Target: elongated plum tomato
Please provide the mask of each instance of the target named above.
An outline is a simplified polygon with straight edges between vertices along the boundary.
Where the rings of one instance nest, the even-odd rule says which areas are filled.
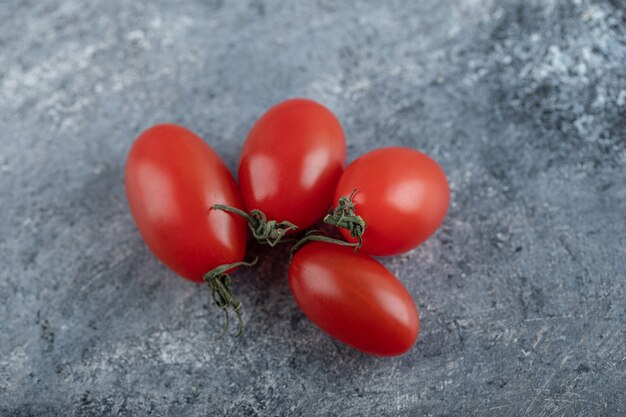
[[[438,164],[427,155],[411,148],[399,147],[390,147],[379,149],[366,153],[349,164],[338,183],[334,198],[335,203],[342,197],[348,197],[356,190],[353,199],[355,214],[362,217],[366,225],[362,238],[364,243],[359,251],[376,256],[396,255],[415,248],[433,234],[443,221],[449,205],[449,188],[445,174]],[[347,229],[340,229],[343,235],[349,242],[358,242]]]
[[[310,226],[321,219],[332,203],[333,192],[342,172],[346,157],[346,146],[343,131],[337,118],[324,106],[308,99],[290,99],[271,108],[255,123],[244,144],[239,165],[239,184],[245,204],[248,210],[258,209],[265,213],[269,220],[289,221],[302,229]]]
[[[142,237],[155,256],[181,276],[195,282],[201,282],[204,274],[221,265],[242,261],[245,254],[247,226],[243,218],[218,210],[211,210],[212,204],[220,203],[243,209],[243,203],[234,178],[216,152],[200,138],[186,128],[171,124],[161,124],[146,130],[136,139],[129,153],[126,168],[126,190],[131,212]]]
[[[313,242],[306,245],[295,254],[289,269],[289,283],[296,302],[308,318],[326,333],[355,348],[370,354],[385,356],[401,355],[412,347],[418,335],[419,329],[419,315],[413,299],[398,279],[382,265],[371,257],[364,254],[354,254],[353,248],[322,242]]]

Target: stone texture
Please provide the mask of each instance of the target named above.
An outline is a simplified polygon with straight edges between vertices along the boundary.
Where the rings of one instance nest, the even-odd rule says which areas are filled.
[[[623,0],[441,1],[332,2],[244,1],[30,1],[0,2],[0,416],[274,415],[278,416],[455,415],[609,416],[625,413],[626,151],[626,4]],[[254,120],[273,103],[292,96],[306,96],[327,104],[340,118],[347,134],[350,160],[375,147],[394,144],[413,146],[431,154],[446,169],[452,188],[452,207],[437,236],[408,255],[383,260],[415,296],[422,314],[422,331],[416,347],[402,358],[384,359],[365,356],[328,338],[302,317],[290,294],[286,279],[287,250],[250,249],[263,257],[258,269],[238,273],[237,291],[244,303],[247,331],[243,337],[214,341],[221,318],[210,304],[208,290],[180,279],[153,259],[136,231],[126,205],[122,178],[126,154],[137,133],[156,122],[179,122],[200,134],[235,168],[239,149]]]

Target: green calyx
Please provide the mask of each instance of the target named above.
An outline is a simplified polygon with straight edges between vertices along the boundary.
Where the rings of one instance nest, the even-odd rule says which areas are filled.
[[[364,234],[366,228],[366,224],[362,217],[357,215],[353,201],[354,196],[358,189],[354,189],[348,198],[342,196],[339,200],[337,206],[331,214],[326,215],[323,221],[328,224],[341,228],[349,230],[351,236],[359,240],[357,245],[356,243],[355,251],[361,247],[363,243],[362,235]]]
[[[245,262],[243,261],[219,266],[203,275],[202,278],[209,286],[214,303],[225,313],[225,321],[222,333],[215,340],[222,338],[228,329],[229,325],[229,316],[228,309],[232,308],[236,315],[238,320],[239,328],[235,337],[240,336],[243,332],[243,322],[241,314],[241,303],[232,293],[231,288],[232,278],[226,272],[240,266],[254,266],[257,262],[259,258],[255,258],[252,262]]]
[[[261,211],[257,209],[251,210],[249,214],[242,210],[233,207],[220,204],[214,204],[211,208],[233,213],[245,218],[248,222],[249,227],[254,237],[259,243],[268,245],[272,247],[277,245],[289,231],[296,230],[299,227],[288,221],[284,221],[278,222],[274,220],[268,220],[265,214]]]

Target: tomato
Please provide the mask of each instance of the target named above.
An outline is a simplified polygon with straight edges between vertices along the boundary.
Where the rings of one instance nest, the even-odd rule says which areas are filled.
[[[239,165],[239,185],[247,210],[261,210],[270,220],[291,222],[301,229],[309,227],[322,218],[332,203],[333,192],[342,172],[346,157],[346,146],[342,128],[336,117],[324,106],[308,99],[290,99],[271,108],[255,123],[248,136],[243,147]]]
[[[146,130],[137,138],[130,151],[126,166],[126,190],[131,212],[141,235],[152,252],[167,266],[183,277],[196,282],[203,282],[203,275],[219,266],[242,261],[245,254],[247,226],[244,218],[219,210],[211,210],[212,204],[220,203],[243,209],[243,203],[234,178],[216,152],[200,138],[186,128],[171,124],[161,124]]]
[[[353,248],[322,242],[312,242],[304,246],[295,254],[289,269],[289,283],[296,302],[308,318],[321,329],[341,341],[355,348],[370,354],[385,356],[399,355],[406,352],[413,346],[419,331],[419,315],[415,304],[410,295],[398,279],[382,265],[370,256],[359,253],[355,254]]]
[[[353,214],[360,216],[366,225],[362,235],[363,243],[359,251],[376,256],[383,256],[399,254],[413,249],[432,235],[443,221],[449,205],[449,188],[445,174],[438,164],[427,155],[411,148],[399,147],[390,147],[379,149],[366,153],[348,165],[341,177],[335,191],[335,201],[347,201],[353,192]],[[341,232],[350,243],[359,241],[348,228],[340,228]],[[335,225],[340,216],[335,209],[335,216],[327,216],[326,221]]]

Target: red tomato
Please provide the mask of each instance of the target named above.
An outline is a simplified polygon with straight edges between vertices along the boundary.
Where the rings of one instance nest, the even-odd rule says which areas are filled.
[[[414,302],[404,286],[385,267],[368,255],[354,253],[353,248],[320,242],[313,242],[306,245],[295,254],[289,269],[289,281],[292,292],[297,303],[307,317],[315,324],[330,335],[355,348],[370,354],[385,356],[401,355],[412,347],[418,335],[419,329],[419,315]]]
[[[242,261],[245,254],[246,244],[246,221],[241,217],[219,210],[211,210],[212,204],[220,203],[243,209],[243,203],[234,178],[216,152],[199,137],[183,127],[171,124],[161,124],[146,130],[137,138],[130,151],[126,166],[126,190],[131,211],[140,233],[150,249],[163,263],[180,275],[192,281],[201,282],[204,274],[221,265]]]
[[[362,236],[363,244],[360,250],[373,256],[383,256],[399,254],[413,249],[433,234],[442,222],[448,209],[449,199],[449,189],[445,174],[438,164],[428,156],[414,149],[402,147],[389,147],[375,150],[365,154],[351,163],[343,173],[335,191],[335,202],[342,197],[349,197],[355,189],[353,200],[355,214],[362,217],[365,222],[365,230]],[[347,229],[341,228],[342,235],[350,242],[358,242]]]
[[[265,213],[269,220],[288,221],[302,229],[310,226],[321,219],[332,203],[333,192],[342,172],[346,156],[346,146],[343,131],[337,118],[325,107],[313,101],[305,99],[290,99],[271,108],[253,126],[244,145],[239,165],[239,184],[245,204],[248,210],[258,209]]]

